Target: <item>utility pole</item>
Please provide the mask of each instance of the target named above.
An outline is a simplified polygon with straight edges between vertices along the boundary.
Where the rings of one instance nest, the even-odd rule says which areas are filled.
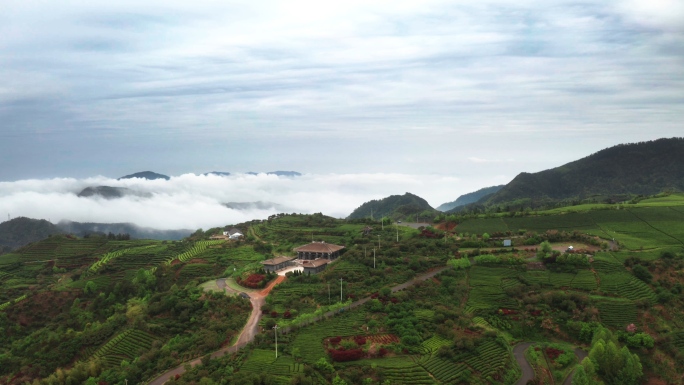
[[[397,234],[396,232],[397,236],[397,244],[399,241],[399,237],[398,228],[398,224],[396,224],[396,228]]]
[[[384,232],[384,217],[382,217],[381,220],[381,228]]]
[[[375,247],[373,250],[374,266],[374,270],[376,267],[376,262]]]
[[[380,235],[378,235],[378,249],[382,248],[380,246]]]
[[[273,328],[275,332],[275,354],[276,358],[278,357],[277,340],[277,333],[278,325],[275,325]]]
[[[342,283],[343,279],[341,277],[340,279],[340,302],[342,302]]]

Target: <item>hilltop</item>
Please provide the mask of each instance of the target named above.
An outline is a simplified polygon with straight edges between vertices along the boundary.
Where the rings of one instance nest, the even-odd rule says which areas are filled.
[[[150,180],[155,180],[160,179],[169,180],[170,178],[169,176],[157,173],[150,171],[142,171],[144,172],[139,172],[132,174],[120,177],[118,180],[125,179],[140,178]]]
[[[351,219],[370,218],[372,213],[373,218],[389,217],[393,219],[402,219],[409,216],[422,215],[433,217],[438,212],[428,204],[426,200],[408,192],[403,195],[392,195],[380,200],[372,200],[363,204],[353,211],[346,219]]]
[[[31,219],[24,217],[18,217],[5,222],[0,223],[0,253],[7,252],[30,243],[42,240],[52,235],[63,233],[58,227],[46,220]]]
[[[606,200],[616,197],[620,199],[637,195],[653,195],[665,190],[684,191],[684,138],[672,138],[628,144],[623,144],[608,148],[583,158],[555,168],[535,173],[521,173],[496,193],[477,202],[481,205],[488,206],[500,204],[521,204],[533,207],[553,202],[596,198]]]

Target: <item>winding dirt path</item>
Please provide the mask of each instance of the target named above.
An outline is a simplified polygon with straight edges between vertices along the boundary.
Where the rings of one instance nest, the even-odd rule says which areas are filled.
[[[212,358],[220,357],[226,354],[233,354],[253,340],[255,336],[259,331],[259,322],[262,316],[261,309],[265,302],[265,298],[275,285],[280,283],[285,280],[285,276],[279,276],[264,289],[258,292],[252,292],[242,291],[249,295],[252,306],[252,311],[235,344],[220,349],[210,354]],[[161,385],[165,383],[174,376],[183,374],[185,371],[185,365],[189,364],[192,368],[201,363],[201,357],[191,361],[183,363],[177,367],[162,374],[150,382],[149,385]],[[227,289],[233,290],[226,285],[224,280],[223,287]]]

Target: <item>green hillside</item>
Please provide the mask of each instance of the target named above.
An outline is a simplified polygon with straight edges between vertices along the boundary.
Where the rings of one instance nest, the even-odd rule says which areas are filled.
[[[0,223],[0,254],[7,252],[30,243],[42,240],[53,234],[59,234],[63,232],[56,226],[46,220],[40,220],[21,217]]]
[[[170,378],[168,384],[514,384],[523,379],[519,360],[531,363],[537,383],[561,383],[580,366],[573,350],[580,348],[596,360],[588,383],[622,384],[677,383],[684,373],[684,226],[684,195],[664,195],[625,205],[582,205],[522,215],[455,216],[457,226],[446,233],[438,229],[385,226],[370,220],[341,220],[321,215],[281,214],[236,225],[246,232],[244,241],[211,240],[202,231],[183,241],[123,240],[55,235],[0,257],[0,384],[147,383],[179,366],[182,374]],[[344,245],[342,256],[319,274],[292,274],[271,289],[241,287],[237,282],[259,281],[262,286],[275,277],[263,273],[261,261],[278,256],[295,256],[293,249],[313,241]],[[243,330],[253,305],[258,328],[252,340]],[[237,352],[223,355],[221,349],[241,341]],[[503,248],[503,239],[510,239],[514,246]],[[197,360],[195,367],[182,364]]]
[[[479,202],[485,206],[504,203],[523,203],[530,206],[561,200],[580,200],[592,197],[604,199],[637,195],[651,195],[667,190],[684,191],[684,138],[671,138],[652,141],[620,145],[605,149],[586,157],[559,167],[535,173],[521,173],[495,194]]]
[[[505,185],[498,185],[480,189],[480,190],[459,196],[455,201],[445,203],[436,208],[437,210],[442,211],[448,211],[458,207],[477,202],[485,197],[486,197],[499,191]]]

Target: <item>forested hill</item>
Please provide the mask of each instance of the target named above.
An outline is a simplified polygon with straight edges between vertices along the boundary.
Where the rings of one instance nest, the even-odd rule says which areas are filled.
[[[498,185],[480,189],[474,192],[469,193],[459,196],[456,200],[451,202],[445,203],[436,208],[441,211],[447,211],[452,209],[456,207],[463,206],[472,203],[474,203],[487,196],[496,193],[506,185]]]
[[[393,219],[402,219],[411,215],[421,214],[428,211],[430,216],[438,212],[429,205],[427,201],[420,197],[407,192],[403,195],[393,195],[380,200],[372,200],[363,204],[352,212],[346,219],[355,219],[371,217],[371,210],[373,218],[389,217]]]
[[[10,251],[33,242],[42,240],[53,234],[58,234],[62,232],[58,227],[46,220],[31,219],[24,217],[18,217],[5,222],[0,223],[0,254]]]
[[[605,149],[586,157],[559,167],[536,173],[521,173],[494,195],[479,202],[486,205],[518,201],[526,199],[534,201],[572,199],[577,198],[582,199],[598,195],[612,196],[621,194],[650,195],[669,189],[684,191],[684,138],[670,138],[646,142],[619,145]]]

